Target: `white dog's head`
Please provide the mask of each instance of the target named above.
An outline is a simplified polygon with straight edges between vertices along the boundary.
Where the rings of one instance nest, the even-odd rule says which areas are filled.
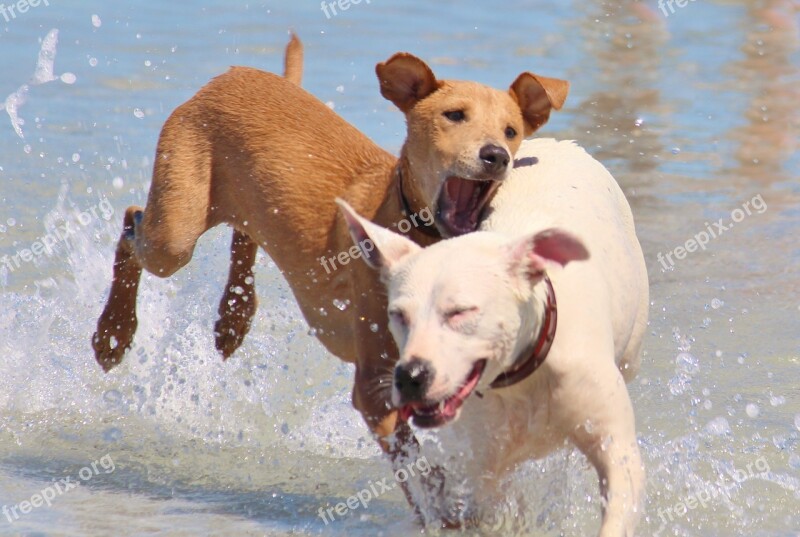
[[[477,388],[487,386],[505,370],[511,367],[519,354],[537,334],[542,312],[540,301],[533,299],[534,287],[543,279],[546,267],[588,258],[588,253],[580,241],[564,231],[552,229],[511,241],[498,234],[487,232],[476,232],[440,242],[423,249],[408,239],[370,222],[356,214],[345,202],[339,202],[352,236],[366,262],[380,271],[388,290],[390,329],[401,354],[395,370],[392,401],[405,419],[413,417],[414,424],[420,427],[437,427],[456,419],[463,401]]]

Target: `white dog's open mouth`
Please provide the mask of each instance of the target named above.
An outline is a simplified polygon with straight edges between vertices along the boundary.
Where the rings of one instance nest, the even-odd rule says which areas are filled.
[[[412,418],[415,426],[422,428],[431,428],[441,426],[455,419],[462,404],[474,390],[479,382],[484,371],[487,362],[485,359],[476,362],[463,384],[454,394],[436,403],[418,402],[407,404],[399,409],[400,417],[404,422]]]
[[[448,236],[457,236],[477,230],[482,211],[486,206],[492,195],[500,185],[500,181],[484,180],[472,180],[454,176],[447,178],[442,188],[438,203],[437,220]]]

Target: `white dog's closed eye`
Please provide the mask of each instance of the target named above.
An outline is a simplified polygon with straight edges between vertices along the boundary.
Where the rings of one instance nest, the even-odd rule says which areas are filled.
[[[449,309],[444,312],[443,316],[448,327],[456,331],[467,334],[474,333],[476,323],[478,319],[480,311],[479,306],[458,306]]]

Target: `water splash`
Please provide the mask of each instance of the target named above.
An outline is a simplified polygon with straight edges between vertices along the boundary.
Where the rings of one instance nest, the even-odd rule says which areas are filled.
[[[19,137],[24,139],[24,134],[22,128],[25,122],[19,115],[19,110],[27,100],[31,87],[59,80],[66,84],[74,84],[78,78],[73,73],[67,72],[59,76],[55,75],[54,65],[58,40],[58,29],[51,29],[42,41],[34,73],[28,83],[23,84],[13,93],[8,96],[5,101],[5,109],[9,115],[12,126]]]

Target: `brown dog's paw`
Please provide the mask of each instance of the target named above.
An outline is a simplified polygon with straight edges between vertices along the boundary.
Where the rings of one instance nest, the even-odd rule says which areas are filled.
[[[96,360],[106,373],[110,371],[115,366],[122,362],[125,353],[131,346],[133,335],[135,329],[127,337],[120,334],[113,335],[107,330],[98,329],[92,336],[92,346],[94,350]]]
[[[235,295],[229,298],[227,293],[222,302],[227,306],[222,310],[220,318],[214,325],[215,343],[217,350],[222,354],[223,359],[227,359],[236,351],[243,341],[250,328],[253,317],[257,308],[257,301],[254,293],[245,295],[249,300],[243,300],[243,296]]]

